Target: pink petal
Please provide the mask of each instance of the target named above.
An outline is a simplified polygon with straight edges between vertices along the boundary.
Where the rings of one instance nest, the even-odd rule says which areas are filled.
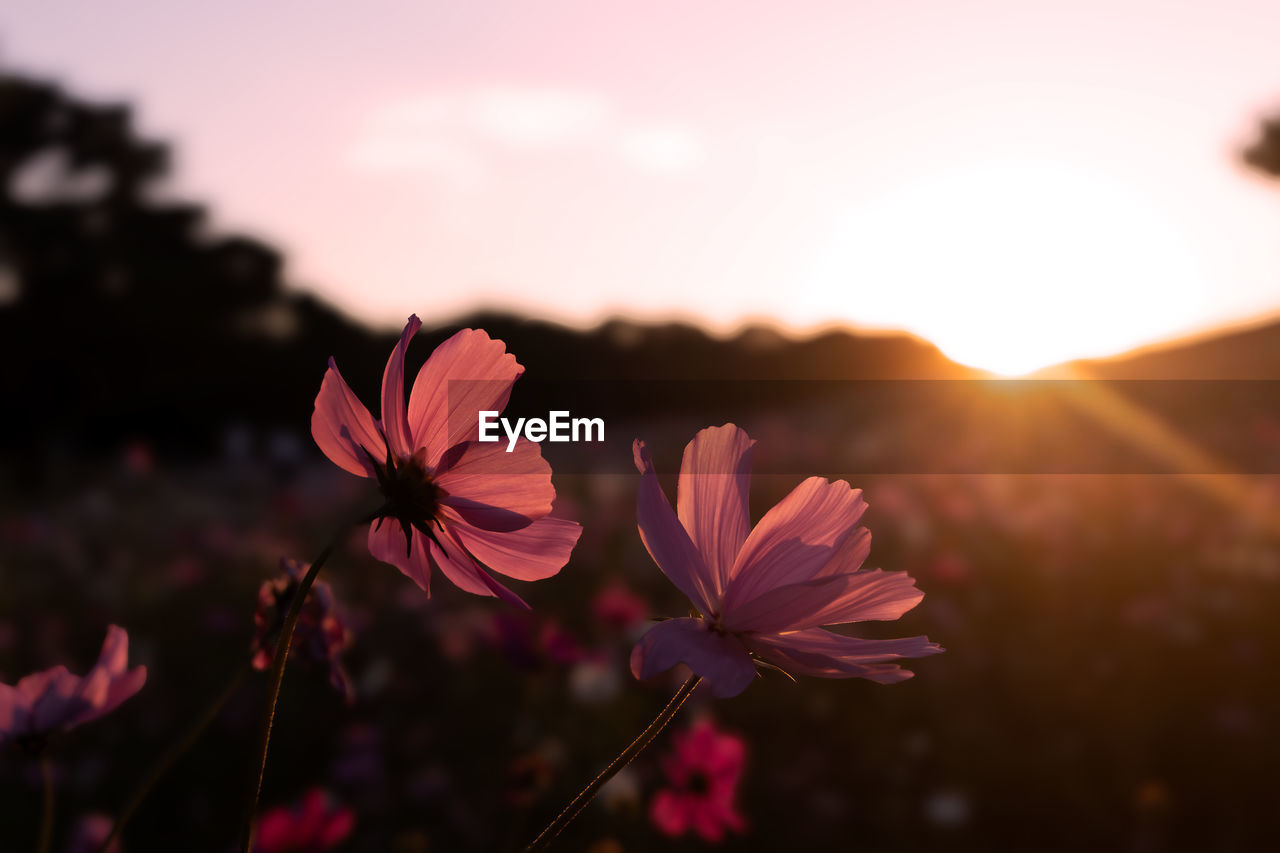
[[[838,548],[852,532],[866,507],[859,490],[851,489],[845,481],[829,482],[817,476],[805,480],[780,502],[768,511],[748,537],[733,568],[731,581],[724,597],[724,609],[729,611],[775,587],[808,580],[819,574],[838,552]]]
[[[14,687],[6,684],[0,684],[0,743],[8,736],[20,735],[26,728],[29,715],[29,705],[24,695]]]
[[[468,552],[493,571],[524,581],[540,580],[555,575],[568,561],[581,533],[581,526],[575,522],[546,516],[519,530],[504,532],[483,530],[472,526],[459,519],[451,528]]]
[[[756,674],[754,663],[743,645],[735,636],[712,631],[702,619],[679,618],[660,622],[650,629],[633,650],[630,661],[632,673],[639,679],[648,679],[683,662],[707,682],[715,696],[722,698],[738,695],[750,685]]]
[[[88,674],[82,679],[79,692],[86,704],[94,708],[100,708],[106,701],[113,679],[124,673],[127,667],[128,643],[127,632],[119,626],[110,625],[98,660]],[[92,717],[85,715],[80,722]]]
[[[831,558],[817,573],[815,577],[858,572],[870,553],[871,533],[866,527],[856,527],[840,544]]]
[[[404,360],[407,346],[422,325],[416,315],[411,315],[386,365],[382,383],[382,421],[388,442],[393,452],[398,458],[411,456],[414,448],[406,412],[406,395],[404,383]]]
[[[76,722],[82,722],[102,716],[114,710],[122,703],[140,691],[147,679],[147,670],[145,666],[137,666],[128,672],[114,679],[111,684],[104,702],[92,715]]]
[[[488,530],[516,530],[549,513],[555,497],[550,465],[543,458],[538,444],[521,438],[510,453],[506,452],[506,442],[492,443],[468,442],[454,447],[441,462],[443,468],[435,475],[435,482],[447,493],[441,502],[454,510],[471,525]]]
[[[344,381],[332,357],[316,398],[311,423],[313,437],[324,454],[339,467],[359,476],[372,477],[375,473],[368,456],[382,463],[387,456],[387,446],[373,418]]]
[[[718,600],[728,583],[730,571],[750,529],[748,498],[752,449],[755,443],[743,430],[732,424],[701,430],[685,448],[678,481],[677,506],[679,520],[698,549],[704,564],[710,571],[710,593]]]
[[[49,670],[26,676],[18,682],[17,689],[31,697],[30,725],[33,730],[39,732],[52,732],[70,724],[87,706],[80,694],[81,679],[69,672],[65,666],[59,665]]]
[[[691,817],[688,796],[671,790],[661,790],[654,797],[650,806],[650,819],[658,830],[669,837],[677,837],[687,832],[691,824]]]
[[[921,601],[925,593],[916,588],[914,579],[905,572],[885,572],[877,570],[819,577],[804,582],[777,587],[738,607],[726,611],[722,618],[727,630],[773,633],[848,622],[897,619]]]
[[[719,843],[724,839],[725,833],[721,820],[720,810],[713,804],[705,800],[695,808],[691,810],[694,833],[706,841],[713,843]]]
[[[464,591],[483,596],[495,596],[526,610],[532,609],[519,596],[497,581],[482,568],[476,562],[456,540],[452,531],[446,527],[446,531],[437,531],[437,541],[427,541],[426,545],[433,561],[449,580]],[[419,538],[426,539],[420,534],[414,534]]]
[[[413,531],[413,536],[408,541],[402,527],[396,519],[384,518],[371,524],[368,539],[368,546],[371,554],[375,559],[394,565],[430,596],[430,561],[420,533]]]
[[[833,678],[863,677],[881,683],[892,683],[910,678],[913,674],[889,662],[904,658],[926,656],[941,653],[943,649],[922,636],[883,640],[874,640],[848,637],[818,628],[780,634],[748,636],[747,641],[753,651],[791,673]]]
[[[703,615],[714,615],[719,600],[709,594],[713,582],[699,552],[680,522],[663,492],[651,459],[644,443],[638,439],[633,443],[633,453],[636,466],[642,475],[637,497],[637,519],[642,541],[654,561],[675,586],[683,592]]]
[[[482,330],[463,329],[436,348],[416,377],[409,400],[408,419],[415,447],[426,447],[428,461],[433,465],[450,448],[462,441],[476,438],[478,431],[478,413],[483,410],[501,411],[508,401],[512,384],[525,370],[506,349],[502,341],[493,340]]]
[[[348,808],[340,808],[330,815],[321,831],[318,841],[323,848],[333,847],[345,840],[353,831],[355,823],[354,813]]]

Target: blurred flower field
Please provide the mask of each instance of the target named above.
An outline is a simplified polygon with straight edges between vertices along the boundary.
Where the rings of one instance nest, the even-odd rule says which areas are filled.
[[[1280,479],[1250,476],[1247,504],[1226,504],[1208,482],[1167,476],[877,476],[861,478],[873,540],[867,566],[910,571],[927,597],[898,623],[870,624],[860,636],[929,635],[947,654],[909,662],[917,677],[891,688],[860,680],[790,679],[769,670],[739,697],[720,701],[698,690],[669,729],[564,832],[557,849],[594,851],[697,850],[714,846],[702,834],[654,813],[679,742],[700,725],[742,740],[742,764],[722,847],[745,850],[822,849],[894,850],[1267,849],[1277,828],[1280,697],[1268,663],[1280,659],[1275,528]],[[628,654],[650,617],[684,616],[689,605],[646,555],[634,522],[637,475],[556,473],[556,514],[582,523],[583,536],[567,567],[548,581],[511,586],[534,607],[531,614],[439,584],[430,599],[393,568],[370,559],[361,530],[323,571],[352,640],[341,656],[354,694],[350,704],[330,685],[328,669],[299,660],[286,673],[262,800],[263,813],[320,800],[352,828],[327,840],[335,851],[517,850],[659,710],[684,677],[679,671],[639,684],[627,669]],[[311,560],[339,520],[365,514],[377,500],[370,488],[305,451],[256,440],[232,442],[216,465],[161,464],[140,444],[99,465],[68,464],[51,472],[40,496],[0,497],[0,682],[61,663],[82,673],[93,663],[108,623],[129,628],[131,662],[148,666],[146,687],[112,715],[66,734],[57,745],[58,827],[54,849],[74,849],[79,824],[109,821],[155,757],[250,658],[258,590],[286,557]],[[161,782],[125,832],[123,850],[231,849],[265,680],[255,674],[236,692],[202,739]],[[829,432],[775,413],[748,426],[776,469],[837,476],[850,451]],[[38,767],[20,757],[0,763],[0,835],[13,850],[33,848],[40,797]],[[610,425],[645,439],[658,458],[674,460],[690,434],[681,423]],[[784,496],[801,478],[761,474],[752,483],[753,520]]]

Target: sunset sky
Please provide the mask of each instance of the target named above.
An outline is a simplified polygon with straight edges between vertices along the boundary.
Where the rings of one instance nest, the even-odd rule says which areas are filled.
[[[252,233],[289,251],[290,278],[365,320],[393,329],[415,311],[430,325],[481,306],[514,309],[579,324],[619,315],[637,319],[691,318],[723,331],[763,318],[797,331],[834,323],[911,330],[966,363],[1013,373],[1075,356],[1109,354],[1146,342],[1280,310],[1280,188],[1240,166],[1238,155],[1265,114],[1280,109],[1280,4],[1263,0],[1028,3],[1022,0],[730,3],[303,2],[184,4],[130,0],[94,4],[44,0],[9,8],[0,26],[6,68],[58,80],[83,96],[133,101],[142,131],[177,146],[176,194],[210,202],[219,228]]]

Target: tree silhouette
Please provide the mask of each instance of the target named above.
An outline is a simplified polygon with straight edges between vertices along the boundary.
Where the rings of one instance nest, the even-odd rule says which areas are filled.
[[[176,449],[202,450],[226,421],[251,414],[270,420],[305,407],[307,394],[276,380],[311,359],[318,382],[325,356],[290,346],[305,326],[320,326],[333,347],[343,338],[368,339],[368,335],[319,302],[285,293],[280,254],[265,244],[242,236],[211,236],[204,207],[162,199],[171,160],[168,147],[136,137],[129,108],[84,104],[51,85],[13,76],[0,76],[0,350],[5,362],[0,388],[7,402],[3,433],[7,444],[65,442],[79,448],[103,448],[136,433]]]
[[[1280,178],[1280,116],[1274,116],[1263,121],[1258,138],[1242,152],[1242,156],[1245,163],[1260,171],[1273,177]]]

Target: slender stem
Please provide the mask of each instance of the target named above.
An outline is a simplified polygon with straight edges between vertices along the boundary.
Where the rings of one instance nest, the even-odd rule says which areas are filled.
[[[533,853],[548,846],[559,834],[591,801],[603,786],[641,753],[672,719],[701,680],[699,676],[693,674],[680,688],[665,707],[641,734],[571,801],[561,813],[525,848],[524,853]]]
[[[106,853],[118,838],[133,815],[145,800],[159,780],[200,737],[239,688],[251,670],[251,666],[247,663],[236,670],[223,690],[190,726],[181,738],[172,744],[169,748],[153,765],[145,777],[135,788],[129,800],[118,816],[110,833],[101,845],[100,853]]]
[[[344,526],[333,538],[312,563],[308,571],[299,584],[277,638],[272,664],[268,677],[267,698],[260,721],[253,776],[250,782],[250,793],[246,800],[240,834],[240,851],[250,853],[253,837],[255,816],[261,791],[275,713],[284,672],[290,652],[294,631],[307,596],[320,570],[353,526],[375,520],[382,515],[386,506],[354,523]]]
[[[54,778],[52,760],[47,752],[43,752],[40,759],[40,768],[43,792],[42,813],[39,838],[36,849],[38,853],[48,853],[51,847],[54,823],[55,797]]]

